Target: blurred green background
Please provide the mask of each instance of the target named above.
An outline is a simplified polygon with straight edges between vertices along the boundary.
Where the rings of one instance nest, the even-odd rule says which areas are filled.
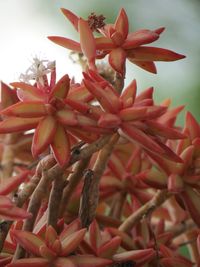
[[[138,87],[138,91],[150,86],[155,86],[155,96],[157,101],[161,101],[166,98],[172,98],[172,106],[181,105],[186,105],[185,110],[190,110],[197,118],[200,122],[200,15],[200,0],[87,0],[11,0],[0,0],[0,8],[1,12],[0,21],[0,79],[8,83],[18,79],[19,75],[24,72],[28,68],[33,57],[45,58],[57,61],[58,77],[67,72],[68,74],[74,75],[80,79],[81,75],[80,67],[72,65],[68,59],[67,50],[61,47],[55,45],[45,38],[49,35],[60,35],[78,40],[78,36],[71,25],[64,17],[59,10],[62,7],[72,10],[76,14],[85,18],[92,12],[105,15],[107,22],[114,22],[120,8],[124,7],[129,17],[130,29],[132,31],[142,28],[154,29],[164,25],[166,29],[159,40],[152,45],[156,46],[171,49],[187,56],[184,60],[169,63],[165,62],[157,63],[158,74],[154,75],[146,72],[131,64],[127,64],[127,83],[134,78],[137,78]],[[180,117],[179,122],[183,123],[184,113]]]

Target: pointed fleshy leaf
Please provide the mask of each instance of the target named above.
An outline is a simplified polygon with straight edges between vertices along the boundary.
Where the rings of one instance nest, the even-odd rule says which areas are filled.
[[[8,265],[5,266],[9,267],[28,267],[26,266],[31,267],[49,267],[49,261],[47,259],[39,258],[27,258],[23,259],[19,259],[13,262],[8,264]],[[72,267],[74,267],[73,265]]]
[[[123,48],[126,49],[130,49],[130,51],[133,51],[134,54],[134,47],[135,48],[142,45],[154,42],[155,41],[159,38],[159,34],[154,31],[153,31],[146,29],[142,29],[135,32],[129,33],[126,40],[125,41],[124,45],[123,43]],[[133,50],[131,50],[132,48]]]
[[[55,157],[60,166],[64,166],[68,161],[70,156],[70,144],[68,136],[64,128],[59,124],[58,124],[53,140],[51,144],[51,147],[53,151]]]
[[[114,113],[118,112],[119,109],[121,105],[119,99],[112,91],[109,87],[105,88],[106,89],[101,88],[99,84],[90,82],[88,79],[85,79],[84,81],[85,85],[88,89],[97,99],[101,105],[107,112]]]
[[[98,50],[106,50],[113,49],[117,46],[112,42],[112,40],[106,37],[97,37],[99,38],[95,38],[96,48]]]
[[[122,99],[123,104],[123,108],[126,108],[131,107],[135,100],[137,88],[136,80],[133,80],[125,89],[122,93],[120,97],[121,101]]]
[[[153,61],[174,61],[179,60],[185,58],[185,56],[177,53],[170,50],[156,47],[148,47],[144,46],[146,47],[138,47],[132,50],[129,50],[127,54],[127,57],[133,59],[133,60],[148,61],[152,62]]]
[[[199,124],[194,117],[190,112],[187,112],[186,117],[186,123],[185,123],[187,128],[189,131],[190,136],[191,140],[195,139],[196,137],[200,137],[200,128]]]
[[[77,267],[77,266],[72,260],[67,257],[61,257],[57,258],[54,262],[54,267]]]
[[[45,239],[46,245],[49,247],[51,247],[55,241],[58,237],[57,233],[54,228],[50,225],[48,225],[47,229],[46,227]]]
[[[79,218],[73,221],[68,225],[66,226],[59,236],[59,238],[61,241],[65,239],[68,236],[73,233],[79,230],[80,230],[81,225],[80,220]]]
[[[145,115],[147,111],[148,108],[146,107],[139,107],[141,106],[135,107],[134,106],[132,107],[126,108],[121,110],[119,113],[119,117],[124,121],[132,121],[142,119]]]
[[[199,193],[194,190],[189,186],[187,186],[186,188],[185,186],[185,191],[181,193],[181,197],[184,203],[187,208],[187,209],[195,223],[200,227],[200,207],[199,203],[200,201],[200,197]]]
[[[61,8],[62,13],[63,13],[68,20],[69,20],[76,30],[77,32],[78,30],[78,23],[79,17],[77,17],[74,13],[67,9],[63,8]]]
[[[30,130],[36,127],[40,120],[40,118],[22,118],[14,117],[10,117],[5,119],[1,122],[0,123],[0,133],[7,133],[20,132]]]
[[[93,99],[93,95],[88,91],[84,85],[81,85],[75,88],[70,89],[68,95],[67,101],[71,99],[77,101],[86,102],[86,103],[92,100]]]
[[[160,136],[167,137],[165,138],[172,139],[183,139],[187,137],[186,135],[179,131],[171,127],[166,126],[162,123],[156,122],[158,121],[149,120],[145,122],[150,128],[150,131],[152,131],[152,133],[157,134]]]
[[[97,220],[92,220],[94,221],[90,224],[89,231],[89,236],[90,244],[93,250],[97,251],[101,243],[101,235],[99,227],[96,221]]]
[[[56,257],[57,256],[55,252],[50,249],[50,248],[45,245],[41,245],[39,249],[41,257],[48,259],[51,263]]]
[[[1,111],[2,116],[3,115],[20,117],[24,118],[28,118],[41,117],[48,114],[44,104],[41,102],[31,101],[27,101],[25,102],[19,102]]]
[[[27,231],[17,230],[12,230],[11,233],[12,238],[18,243],[28,252],[32,253],[33,255],[40,256],[40,248],[41,246],[45,246],[45,242],[38,236],[32,233]]]
[[[55,97],[58,98],[65,99],[68,93],[70,85],[70,80],[68,75],[64,75],[56,84],[52,90],[50,97],[51,98]]]
[[[0,88],[1,96],[0,94],[1,104],[1,109],[4,109],[10,106],[19,101],[18,96],[17,98],[16,90],[12,89],[6,84],[1,81],[0,82]]]
[[[27,219],[32,217],[32,214],[27,212],[27,211],[21,208],[19,208],[13,205],[13,206],[8,208],[2,209],[0,209],[0,219],[10,220],[14,221],[12,220],[20,220]]]
[[[59,110],[56,114],[56,117],[61,124],[68,126],[76,126],[78,123],[75,113],[73,110],[67,108]]]
[[[124,41],[126,39],[128,34],[129,28],[129,24],[127,15],[124,9],[122,8],[120,11],[118,16],[115,22],[114,27],[116,31],[120,33],[123,37]]]
[[[121,127],[122,130],[130,141],[136,142],[138,143],[145,148],[155,152],[158,153],[163,154],[164,151],[163,150],[156,142],[143,132],[135,127],[126,123],[123,123],[123,125]]]
[[[181,176],[175,174],[171,174],[168,178],[168,190],[173,193],[179,193],[183,191],[184,189],[184,182],[182,178],[183,177],[179,177]]]
[[[38,125],[34,134],[32,146],[32,153],[34,157],[35,157],[44,151],[53,140],[56,131],[57,123],[53,116],[46,116],[45,118],[40,121]]]
[[[121,48],[119,47],[114,49],[109,53],[109,57],[108,59],[109,63],[113,69],[119,73],[123,76],[124,76],[125,67],[126,55],[125,51]]]
[[[102,258],[96,257],[89,255],[75,255],[77,256],[73,256],[67,257],[71,260],[77,265],[75,266],[84,267],[103,267],[108,266],[113,263],[112,262],[111,260]]]
[[[48,36],[48,39],[57,44],[58,45],[59,45],[70,50],[72,50],[76,52],[82,52],[81,47],[79,43],[70,39],[58,36]]]
[[[114,236],[119,236],[121,238],[122,242],[121,241],[121,246],[127,250],[131,250],[134,249],[134,246],[132,238],[125,232],[121,231],[116,228],[112,227],[106,228],[111,235],[111,236],[116,237]]]
[[[138,103],[142,101],[142,100],[149,99],[153,99],[153,95],[154,89],[153,87],[150,87],[148,88],[143,91],[139,93],[135,99],[135,103]]]
[[[155,251],[151,248],[147,249],[139,250],[134,250],[120,253],[113,256],[113,260],[117,262],[124,262],[130,260],[132,260],[139,264],[139,263],[143,262],[146,263],[151,260],[151,259],[155,257]]]
[[[147,170],[138,175],[140,176],[139,177],[143,179],[145,183],[146,183],[152,187],[158,189],[165,189],[167,186],[168,177],[167,176],[164,172],[162,172],[155,167],[148,170]]]
[[[96,49],[95,40],[92,31],[89,26],[88,22],[81,18],[80,18],[78,22],[78,28],[80,36],[80,43],[82,51],[86,57],[88,61],[89,65],[91,69],[96,69],[95,64]]]
[[[106,113],[102,115],[101,116],[98,121],[98,125],[101,127],[106,128],[115,128],[119,127],[120,123],[121,125],[121,120],[117,115],[110,113]]]
[[[17,94],[18,96],[21,101],[43,101],[45,96],[44,97],[44,92],[38,88],[29,84],[28,84],[21,82],[15,82],[10,84],[17,89],[18,87]]]
[[[0,185],[0,195],[6,195],[13,191],[13,190],[17,189],[18,186],[25,181],[27,177],[30,172],[31,171],[24,171],[24,172],[16,176],[10,178],[4,179],[1,180]]]
[[[83,239],[85,235],[86,231],[86,229],[82,229],[78,231],[77,231],[66,237],[66,238],[61,241],[62,245],[62,249],[61,256],[65,256],[68,255],[74,251],[78,246]]]
[[[99,248],[99,256],[103,258],[110,258],[115,254],[119,247],[121,243],[121,238],[119,237],[115,237],[113,238],[105,244]]]
[[[128,60],[139,67],[151,73],[156,74],[157,74],[157,71],[155,63],[152,61],[139,61],[132,58],[128,57]]]

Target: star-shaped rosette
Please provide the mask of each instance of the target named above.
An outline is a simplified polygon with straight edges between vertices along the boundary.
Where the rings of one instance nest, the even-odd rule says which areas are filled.
[[[161,118],[167,113],[168,107],[165,105],[155,105],[153,98],[153,88],[149,88],[136,96],[137,87],[135,79],[129,86],[128,85],[120,96],[108,81],[105,81],[104,85],[102,82],[93,82],[85,72],[85,77],[84,82],[86,87],[94,96],[98,101],[102,109],[96,112],[88,105],[82,109],[82,113],[93,114],[94,112],[94,115],[98,121],[98,126],[104,129],[109,129],[113,131],[118,131],[120,134],[131,142],[136,143],[146,151],[150,151],[161,156],[177,162],[182,162],[182,160],[167,146],[165,144],[166,139],[184,139],[186,136],[173,126],[163,124]],[[76,109],[75,102],[70,104]],[[80,113],[81,109],[79,109]]]
[[[12,83],[12,86],[18,89],[17,93],[20,100],[19,102],[1,111],[1,113],[5,118],[0,124],[0,133],[6,133],[26,131],[36,128],[33,138],[32,145],[32,153],[34,157],[36,157],[46,150],[50,144],[50,146],[58,163],[62,166],[68,162],[70,155],[70,137],[66,130],[68,128],[72,128],[76,127],[80,134],[80,128],[87,126],[96,127],[96,122],[80,114],[78,116],[66,102],[67,95],[70,88],[70,80],[68,75],[64,75],[55,85],[32,85],[21,82]]]
[[[154,61],[173,61],[185,58],[185,56],[174,52],[170,50],[156,47],[144,46],[157,40],[164,29],[163,27],[155,30],[142,29],[134,32],[129,32],[129,23],[127,15],[122,7],[114,24],[107,24],[99,29],[97,24],[97,30],[103,35],[100,37],[93,37],[91,29],[89,27],[89,20],[88,22],[77,16],[69,10],[62,8],[62,12],[80,34],[80,43],[79,43],[67,38],[56,36],[50,36],[49,39],[57,44],[74,51],[79,52],[83,52],[88,59],[89,62],[94,62],[94,58],[102,58],[108,55],[108,61],[112,68],[123,76],[125,73],[125,63],[127,59],[143,69],[152,73],[157,73]]]

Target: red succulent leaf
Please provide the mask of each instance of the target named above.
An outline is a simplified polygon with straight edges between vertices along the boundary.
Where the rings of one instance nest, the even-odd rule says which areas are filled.
[[[44,92],[40,89],[36,87],[29,84],[28,84],[21,82],[15,82],[10,84],[12,85],[12,86],[20,89],[18,91],[17,89],[17,94],[20,100],[23,101],[43,101],[44,97]]]
[[[28,267],[26,266],[33,267],[49,267],[49,260],[41,258],[27,258],[25,259],[18,259],[17,261],[10,263],[7,265],[5,266],[8,267]]]
[[[55,158],[60,165],[61,166],[65,165],[68,161],[70,156],[70,144],[68,136],[64,128],[60,125],[58,125],[52,142],[51,145]]]
[[[151,73],[156,74],[157,74],[157,71],[155,63],[152,61],[138,61],[133,59],[129,57],[129,59],[128,57],[129,61],[133,63],[139,67]]]
[[[109,63],[114,70],[118,72],[123,76],[124,76],[125,66],[126,54],[124,50],[121,48],[120,47],[113,49],[109,54],[109,59],[108,57]]]
[[[30,130],[36,127],[40,120],[40,118],[22,118],[14,117],[10,117],[5,119],[1,122],[0,123],[0,134],[5,133],[20,132]]]
[[[30,172],[31,171],[24,171],[24,172],[16,176],[10,178],[4,179],[1,180],[0,187],[0,195],[6,195],[8,194],[17,188],[21,183],[25,181],[27,177]]]
[[[118,16],[115,22],[114,27],[116,31],[120,33],[123,38],[124,41],[127,37],[129,29],[129,24],[127,15],[124,9],[122,8],[120,11]]]
[[[12,207],[13,206],[13,202],[11,201],[9,197],[3,196],[0,195],[0,209],[8,209]]]
[[[82,229],[80,230],[75,232],[66,237],[67,238],[62,239],[61,244],[62,242],[62,249],[61,256],[65,256],[73,252],[78,246],[83,239],[86,232],[86,229]]]
[[[115,237],[113,238],[105,244],[100,247],[99,250],[99,256],[103,257],[104,258],[110,258],[115,254],[119,247],[121,243],[121,238],[119,237]]]
[[[77,42],[67,38],[58,36],[48,36],[48,39],[57,44],[61,46],[70,50],[72,50],[80,53],[82,52],[80,44]]]
[[[4,109],[19,101],[18,96],[17,98],[16,90],[12,89],[7,85],[1,81],[0,83],[1,99],[1,109]]]
[[[164,258],[160,260],[160,264],[161,263],[163,267],[175,267],[173,266],[180,267],[192,267],[193,265],[193,263],[188,261],[184,261],[184,260],[180,258],[171,257],[167,258]]]
[[[51,94],[50,93],[50,98],[57,97],[55,98],[65,99],[67,96],[69,90],[70,84],[70,80],[68,75],[64,75],[56,84],[53,88]]]
[[[57,123],[54,117],[50,116],[46,116],[45,118],[40,121],[37,127],[33,138],[32,147],[32,153],[35,158],[37,156],[44,151],[53,140],[53,139],[55,135]]]
[[[11,230],[11,232],[10,232],[13,239],[18,243],[28,252],[32,253],[32,254],[37,256],[41,256],[40,251],[40,247],[45,245],[44,241],[38,236],[37,235],[27,231],[17,230]]]
[[[3,115],[20,117],[25,118],[34,118],[41,117],[48,114],[44,104],[41,102],[31,101],[27,101],[25,102],[19,102],[1,111],[2,116]]]
[[[75,266],[84,267],[104,267],[108,266],[113,263],[112,262],[111,260],[102,258],[96,257],[89,255],[75,255],[77,256],[73,256],[67,257],[71,260],[77,265]]]
[[[78,28],[80,36],[80,43],[82,51],[88,60],[89,66],[92,69],[96,69],[95,65],[96,49],[95,40],[92,31],[89,26],[88,22],[81,18],[80,18],[78,22]]]
[[[76,30],[77,32],[78,30],[78,23],[79,17],[77,17],[74,13],[67,9],[63,8],[61,8],[62,13],[63,13],[68,20],[69,20]]]
[[[136,80],[133,80],[126,88],[122,93],[120,97],[121,101],[122,99],[123,104],[123,108],[127,108],[132,106],[135,100],[137,88]]]

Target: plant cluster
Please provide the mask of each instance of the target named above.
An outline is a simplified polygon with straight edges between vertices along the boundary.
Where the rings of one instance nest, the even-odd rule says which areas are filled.
[[[154,100],[152,86],[138,94],[136,79],[124,88],[126,69],[126,60],[151,73],[156,73],[155,61],[174,61],[186,57],[167,49],[148,46],[159,38],[164,28],[152,30],[144,29],[129,33],[129,23],[126,11],[122,8],[113,24],[105,24],[105,16],[92,13],[86,20],[63,8],[62,12],[71,23],[80,36],[80,43],[64,37],[54,36],[47,37],[52,41],[76,53],[83,68],[83,78],[80,84],[66,74],[57,82],[55,63],[35,58],[32,66],[20,77],[20,81],[14,82],[9,85],[1,83],[0,134],[1,181],[0,186],[0,266],[15,267],[126,267],[186,267],[199,266],[200,240],[199,230],[200,222],[200,125],[191,113],[187,111],[184,127],[176,126],[176,119],[184,106],[171,108],[169,98],[158,105]],[[190,257],[184,256],[179,249],[183,246],[189,248]],[[107,59],[107,64],[97,64],[98,59]]]

